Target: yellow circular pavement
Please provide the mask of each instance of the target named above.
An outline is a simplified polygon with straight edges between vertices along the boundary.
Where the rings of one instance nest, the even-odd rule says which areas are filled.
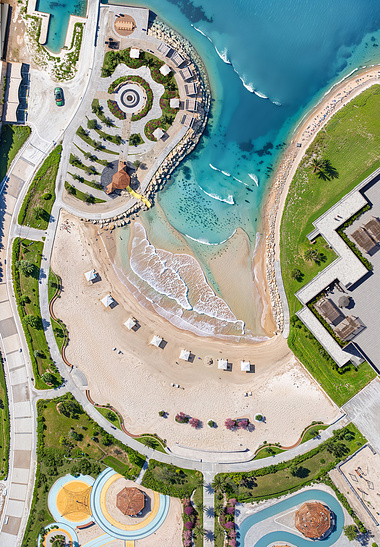
[[[91,488],[86,482],[78,480],[74,480],[65,484],[58,492],[56,499],[56,506],[61,516],[65,517],[68,521],[75,522],[80,522],[86,520],[91,514],[90,502]]]

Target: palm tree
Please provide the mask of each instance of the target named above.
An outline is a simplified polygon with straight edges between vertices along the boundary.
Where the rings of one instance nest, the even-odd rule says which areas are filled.
[[[204,537],[206,533],[205,529],[200,526],[201,525],[196,525],[193,530],[194,537]]]
[[[107,126],[105,127],[110,127],[114,126],[114,123],[110,118],[106,117],[103,121],[103,123]]]
[[[223,476],[221,474],[217,474],[211,484],[213,488],[216,492],[222,491],[224,490],[227,483],[227,479]]]
[[[317,173],[322,170],[324,169],[325,163],[323,159],[319,157],[314,156],[311,161],[311,165],[313,173]]]

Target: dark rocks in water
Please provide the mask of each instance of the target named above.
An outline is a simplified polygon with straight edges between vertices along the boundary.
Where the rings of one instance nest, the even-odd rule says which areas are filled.
[[[252,152],[254,148],[254,146],[252,142],[250,141],[246,141],[248,142],[242,142],[238,143],[239,148],[244,152]]]
[[[204,21],[209,23],[213,23],[213,19],[206,16],[206,14],[204,10],[201,6],[197,6],[192,3],[191,0],[169,0],[170,2],[178,7],[192,23],[196,23],[200,21]]]
[[[254,191],[250,188],[248,187],[247,187],[246,190],[250,192]]]
[[[263,148],[259,150],[255,150],[252,152],[256,154],[260,157],[264,156],[265,155],[271,155],[272,153],[271,151],[274,147],[273,143],[269,142],[267,142],[263,147]]]
[[[245,199],[245,202],[249,204],[250,202],[249,201]]]

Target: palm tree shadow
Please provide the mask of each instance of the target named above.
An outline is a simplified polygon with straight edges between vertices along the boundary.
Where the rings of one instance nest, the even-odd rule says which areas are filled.
[[[337,169],[332,165],[330,160],[326,159],[324,163],[324,171],[329,178],[328,180],[335,179],[339,178],[339,173]]]

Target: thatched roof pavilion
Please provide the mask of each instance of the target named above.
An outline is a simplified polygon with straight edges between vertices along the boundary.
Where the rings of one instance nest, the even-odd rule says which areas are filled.
[[[312,539],[317,539],[326,536],[330,529],[331,525],[331,514],[329,508],[318,502],[307,502],[302,505],[295,515],[295,527],[306,537]]]
[[[125,515],[130,516],[135,516],[143,510],[145,506],[145,496],[142,491],[135,487],[125,487],[117,494],[116,501],[116,505],[119,510]]]
[[[126,163],[119,160],[118,171],[113,175],[112,182],[107,186],[106,193],[109,194],[116,190],[122,190],[127,188],[130,184],[130,177],[126,171]]]

